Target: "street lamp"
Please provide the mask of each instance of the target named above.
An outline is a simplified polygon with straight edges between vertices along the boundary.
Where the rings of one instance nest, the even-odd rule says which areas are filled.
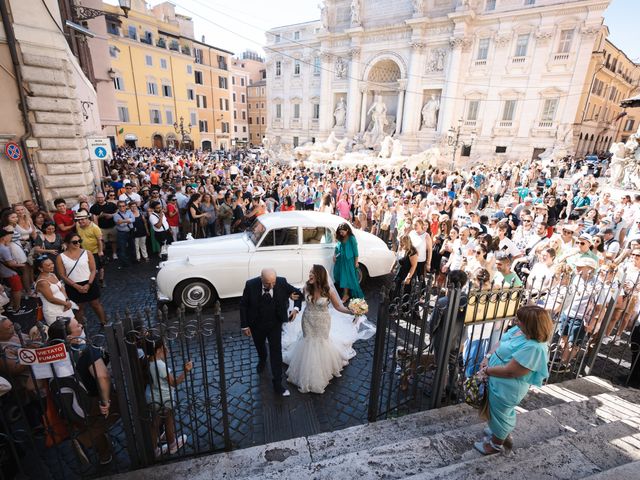
[[[77,21],[83,21],[93,19],[104,15],[108,15],[121,16],[128,17],[128,13],[131,8],[131,0],[119,0],[119,5],[121,9],[124,13],[124,15],[115,14],[101,10],[83,6],[78,4],[72,5],[74,11],[75,17]]]
[[[179,124],[176,121],[173,125],[174,129],[181,137],[181,150],[184,146],[185,142],[185,137],[190,134],[193,126],[189,123],[185,129],[184,123],[184,119],[181,115]]]
[[[462,140],[460,138],[462,132],[463,120],[459,118],[458,122],[458,126],[455,128],[451,127],[448,132],[447,139],[448,145],[453,147],[451,169],[452,173],[454,170],[456,154],[459,145],[462,145],[464,147],[471,147],[476,139],[476,132],[472,131],[470,135],[469,144]]]

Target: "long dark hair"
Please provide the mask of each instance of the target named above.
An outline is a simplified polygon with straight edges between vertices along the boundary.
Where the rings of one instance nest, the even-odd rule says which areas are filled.
[[[354,236],[353,232],[351,228],[348,223],[342,223],[337,227],[336,232],[338,232],[342,230],[347,232],[347,236],[346,241],[350,237]],[[341,242],[342,237],[338,236],[338,238]]]
[[[319,291],[321,297],[330,298],[330,289],[328,281],[328,275],[324,266],[315,264],[311,267],[315,278],[314,283],[306,282],[307,301],[312,302],[317,291]]]

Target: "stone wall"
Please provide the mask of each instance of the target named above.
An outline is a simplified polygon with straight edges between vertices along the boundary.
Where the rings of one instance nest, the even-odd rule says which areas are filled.
[[[33,138],[38,139],[39,147],[36,157],[36,171],[45,201],[49,204],[57,197],[72,199],[77,197],[80,193],[92,193],[94,177],[91,170],[80,104],[77,98],[73,67],[68,60],[27,53],[23,53],[22,73],[28,89],[33,95],[27,99],[32,125]]]

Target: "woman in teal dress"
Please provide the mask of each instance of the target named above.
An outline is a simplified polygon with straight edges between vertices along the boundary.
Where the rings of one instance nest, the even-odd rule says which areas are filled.
[[[364,295],[360,287],[357,274],[358,262],[358,247],[356,239],[348,223],[343,223],[338,226],[336,232],[338,241],[335,248],[333,276],[336,283],[343,290],[342,297],[343,304],[350,298],[364,298]]]
[[[512,443],[510,433],[514,429],[516,422],[516,408],[527,393],[530,385],[540,386],[548,376],[548,343],[553,331],[552,318],[546,310],[538,306],[526,306],[520,308],[516,313],[515,327],[510,329],[484,361],[479,374],[488,377],[488,406],[489,420],[483,441],[475,443],[474,447],[484,455],[494,454],[503,451],[505,447],[510,448]]]

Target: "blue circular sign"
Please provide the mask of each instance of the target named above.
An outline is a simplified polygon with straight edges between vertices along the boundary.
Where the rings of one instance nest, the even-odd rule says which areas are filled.
[[[96,157],[101,158],[105,158],[107,155],[107,150],[103,147],[96,147],[94,151]]]
[[[22,151],[18,144],[13,142],[10,142],[6,144],[5,149],[5,153],[9,159],[17,161],[22,159]]]

